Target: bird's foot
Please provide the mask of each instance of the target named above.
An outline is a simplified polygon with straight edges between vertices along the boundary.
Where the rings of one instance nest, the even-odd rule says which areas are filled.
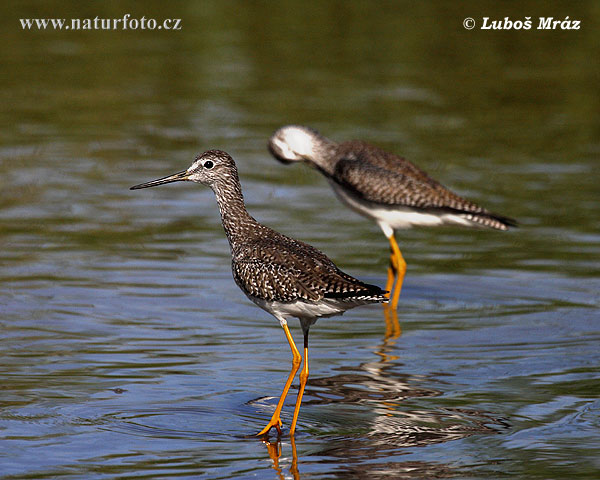
[[[278,414],[277,416],[273,416],[269,422],[257,435],[258,436],[262,436],[266,434],[270,431],[270,429],[274,427],[277,429],[278,435],[281,435],[281,430],[282,422]]]

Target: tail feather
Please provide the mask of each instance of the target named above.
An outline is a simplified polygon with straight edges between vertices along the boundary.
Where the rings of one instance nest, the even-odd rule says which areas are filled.
[[[324,293],[325,298],[350,299],[359,300],[366,302],[381,302],[387,300],[386,291],[377,286],[358,281],[355,289],[351,291],[337,291],[339,292],[332,291]]]
[[[491,212],[479,213],[465,212],[460,214],[460,216],[479,225],[486,227],[505,231],[509,229],[509,227],[518,227],[517,221],[511,218],[499,215]]]

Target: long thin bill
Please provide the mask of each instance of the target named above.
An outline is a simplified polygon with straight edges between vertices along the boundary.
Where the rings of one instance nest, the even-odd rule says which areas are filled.
[[[130,187],[130,191],[131,190],[146,188],[157,186],[173,182],[187,180],[188,174],[187,170],[186,170],[161,178],[155,180],[140,184]]]

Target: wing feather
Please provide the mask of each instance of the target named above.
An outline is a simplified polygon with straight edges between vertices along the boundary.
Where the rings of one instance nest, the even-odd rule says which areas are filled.
[[[382,160],[375,163],[361,159],[359,150],[359,155],[355,155],[351,158],[341,158],[336,164],[331,180],[335,182],[361,199],[384,206],[393,207],[403,206],[425,210],[437,210],[462,215],[476,223],[486,226],[505,230],[509,226],[515,226],[516,222],[509,218],[498,215],[478,205],[455,194],[441,185],[404,159],[396,158],[412,166],[412,168],[395,167],[392,171]],[[390,159],[386,157],[385,161],[389,163]]]
[[[235,281],[243,290],[256,297],[269,301],[291,302],[297,300],[317,301],[326,297],[333,298],[382,296],[385,292],[376,286],[364,283],[338,269],[333,262],[320,251],[309,245],[292,239],[278,233],[266,242],[264,238],[259,242],[244,245],[242,251],[235,255],[231,265]]]

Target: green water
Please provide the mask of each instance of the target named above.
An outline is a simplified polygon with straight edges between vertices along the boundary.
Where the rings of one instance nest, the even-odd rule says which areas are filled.
[[[49,1],[0,5],[0,191],[0,478],[446,478],[599,478],[600,454],[600,232],[600,6],[595,2],[461,2],[202,2],[90,3]],[[290,366],[290,351],[277,321],[250,303],[232,282],[228,248],[211,190],[181,183],[150,190],[128,191],[129,186],[185,169],[198,151],[220,147],[236,157],[249,210],[263,223],[320,248],[348,273],[384,286],[389,246],[377,226],[343,208],[318,173],[300,165],[284,166],[271,159],[265,143],[275,128],[288,123],[311,125],[333,140],[364,139],[407,157],[460,194],[519,221],[521,227],[506,233],[455,228],[407,230],[397,235],[409,267],[398,312],[402,335],[386,339],[383,310],[376,306],[353,310],[340,317],[320,320],[311,331],[311,373],[295,439],[271,437],[271,448],[252,436],[270,417]],[[19,18],[121,18],[128,12],[133,18],[181,19],[181,31],[23,31]],[[467,31],[463,18],[545,16],[582,20],[579,31]],[[295,395],[293,391],[281,417],[289,428]]]

